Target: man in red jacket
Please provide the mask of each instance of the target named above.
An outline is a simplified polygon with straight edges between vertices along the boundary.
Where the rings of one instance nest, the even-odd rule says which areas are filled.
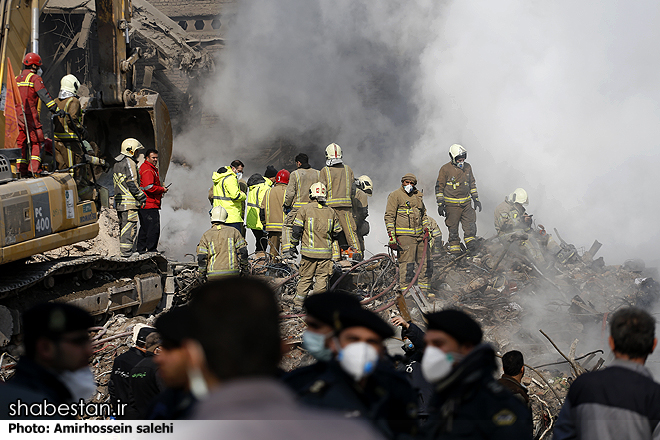
[[[162,186],[159,176],[158,167],[158,152],[154,149],[148,149],[145,154],[145,160],[140,169],[140,187],[148,197],[145,206],[138,211],[140,226],[137,243],[137,252],[156,252],[160,234],[160,216],[159,212],[161,204],[162,195],[169,190]]]

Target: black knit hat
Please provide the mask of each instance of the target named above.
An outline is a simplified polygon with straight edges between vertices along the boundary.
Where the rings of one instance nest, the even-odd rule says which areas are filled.
[[[356,327],[365,327],[375,332],[384,339],[394,336],[394,329],[384,321],[376,314],[366,309],[351,307],[339,311],[338,316],[334,325],[336,333],[339,333],[347,328]]]
[[[309,315],[330,326],[334,326],[335,316],[339,311],[345,308],[352,307],[361,308],[360,303],[356,296],[347,293],[330,291],[327,292],[311,295],[306,298],[304,302],[304,307]]]
[[[266,170],[263,177],[270,178],[276,177],[277,173],[277,171],[275,167],[271,165],[268,165]]]
[[[156,328],[160,334],[163,343],[167,345],[180,346],[183,340],[191,337],[190,334],[190,314],[188,306],[182,306],[171,309],[158,317],[155,323]]]
[[[438,312],[432,313],[425,315],[428,322],[427,330],[437,330],[445,332],[455,339],[459,344],[476,346],[482,341],[483,333],[478,323],[472,318],[464,312],[454,309],[449,309]]]

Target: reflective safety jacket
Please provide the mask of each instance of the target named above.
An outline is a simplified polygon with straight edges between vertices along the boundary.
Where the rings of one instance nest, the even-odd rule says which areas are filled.
[[[214,172],[212,176],[213,184],[213,207],[218,206],[222,206],[227,211],[228,215],[225,223],[242,223],[243,219],[243,201],[246,200],[246,194],[240,190],[236,174],[232,170],[230,166],[219,168],[219,172]]]
[[[286,191],[283,205],[295,208],[299,208],[311,201],[309,197],[309,189],[311,185],[319,181],[319,171],[308,166],[308,168],[298,168],[290,174],[289,182]]]
[[[138,209],[146,200],[147,197],[144,192],[140,189],[139,176],[135,160],[123,154],[121,154],[115,158],[116,162],[113,169],[114,195],[114,200],[116,211],[122,211]]]
[[[354,180],[354,174],[351,168],[347,165],[341,163],[329,167],[327,166],[321,169],[319,179],[326,187],[327,193],[327,205],[333,208],[342,207],[352,208],[352,199],[355,197],[356,187]]]
[[[239,274],[241,269],[247,267],[247,246],[245,240],[236,228],[219,223],[214,223],[212,227],[203,234],[197,247],[197,254],[199,270],[200,274],[205,275],[210,279]]]
[[[476,183],[470,164],[465,162],[462,169],[449,162],[441,167],[436,184],[436,200],[438,204],[465,204],[470,202],[471,198],[477,200],[478,198]]]
[[[274,186],[268,189],[261,205],[261,211],[260,213],[262,222],[265,226],[264,230],[268,232],[282,232],[285,216],[282,206],[283,206],[283,201],[286,190],[286,185],[282,183],[276,183]]]
[[[432,248],[436,240],[440,240],[440,244],[442,237],[442,232],[437,222],[431,216],[425,215],[422,221],[425,226],[429,228],[429,246]]]
[[[353,213],[356,223],[357,227],[365,221],[368,216],[368,196],[365,192],[360,189],[356,189],[355,197],[353,200]]]
[[[511,231],[515,229],[526,230],[530,229],[530,225],[526,224],[523,219],[525,214],[525,209],[521,204],[512,202],[506,200],[499,204],[495,210],[494,217],[495,228],[498,234],[503,234]]]
[[[425,216],[426,210],[419,192],[415,189],[409,194],[400,186],[398,189],[389,194],[384,219],[388,235],[393,237],[398,236],[421,236],[426,228],[428,228],[428,217]]]
[[[65,142],[68,141],[77,141],[78,137],[72,126],[72,121],[81,137],[84,130],[82,123],[82,114],[80,102],[78,98],[74,96],[64,99],[55,98],[55,102],[58,108],[65,111],[71,117],[57,117],[53,119],[54,139]]]
[[[256,184],[249,186],[247,197],[247,201],[245,223],[247,228],[257,230],[263,230],[263,225],[260,218],[260,211],[262,203],[269,189],[273,184],[271,180],[261,177],[260,182]]]
[[[15,78],[17,82],[22,101],[22,104],[27,122],[29,128],[42,128],[38,111],[38,102],[40,98],[49,110],[53,113],[57,111],[57,105],[45,87],[42,78],[28,69],[24,69],[20,75]],[[19,127],[24,127],[23,111],[20,104],[15,106],[18,116],[18,123]]]
[[[314,201],[313,201],[299,208],[294,221],[291,244],[295,246],[301,241],[301,255],[311,258],[322,259],[332,259],[332,242],[342,230],[337,214],[332,208]]]

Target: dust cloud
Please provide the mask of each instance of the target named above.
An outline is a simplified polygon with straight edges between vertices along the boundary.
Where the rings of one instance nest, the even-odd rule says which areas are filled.
[[[660,4],[652,1],[583,3],[568,2],[472,1],[439,2],[430,0],[369,2],[365,0],[239,0],[237,14],[226,33],[227,48],[219,52],[217,73],[204,89],[204,112],[218,117],[214,129],[204,131],[196,127],[175,140],[175,156],[186,165],[173,165],[167,179],[174,182],[163,206],[163,247],[176,259],[193,252],[201,233],[209,227],[207,192],[212,171],[238,157],[246,161],[246,177],[266,167],[246,158],[259,156],[255,148],[285,136],[295,144],[296,137],[313,138],[318,148],[311,164],[322,167],[324,146],[333,141],[343,146],[345,160],[358,175],[369,174],[375,182],[375,195],[370,200],[371,231],[366,243],[371,253],[381,252],[387,240],[382,219],[387,194],[398,187],[400,177],[408,171],[416,172],[430,212],[437,218],[433,194],[438,168],[448,160],[447,149],[453,142],[465,145],[476,176],[484,209],[478,216],[479,236],[493,235],[492,211],[508,193],[520,185],[530,192],[529,212],[550,231],[556,227],[564,239],[585,250],[595,238],[604,244],[600,252],[607,264],[619,264],[629,258],[644,258],[648,265],[658,264],[657,191],[660,182],[658,146],[659,86],[657,74],[660,54],[654,47],[660,36],[656,25]]]

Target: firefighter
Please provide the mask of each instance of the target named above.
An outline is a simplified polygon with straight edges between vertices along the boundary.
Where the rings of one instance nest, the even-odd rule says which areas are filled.
[[[282,250],[284,254],[288,253],[291,247],[290,238],[294,219],[299,208],[311,201],[309,198],[309,189],[311,185],[319,181],[319,171],[310,167],[308,157],[305,153],[300,153],[294,158],[297,168],[291,174],[285,195],[283,208],[286,214],[287,214],[282,232]]]
[[[147,198],[145,193],[140,189],[138,168],[137,170],[138,151],[144,148],[140,142],[133,138],[127,138],[122,142],[120,155],[115,158],[113,181],[114,181],[114,201],[120,224],[120,248],[121,256],[126,258],[131,257],[136,250],[136,238],[138,219],[138,209],[144,205]]]
[[[313,285],[312,294],[320,293],[327,290],[329,279],[333,271],[333,255],[332,244],[337,238],[341,230],[341,224],[335,211],[326,205],[326,189],[324,184],[318,182],[310,186],[309,197],[312,201],[300,208],[295,218],[292,233],[290,254],[293,258],[298,252],[296,248],[297,244],[301,241],[301,260],[299,272],[300,276],[294,301],[294,310],[301,310],[309,289]]]
[[[438,206],[438,212],[441,217],[446,216],[445,223],[449,231],[449,252],[456,254],[461,254],[461,246],[458,228],[460,223],[463,229],[465,245],[470,252],[476,252],[477,248],[476,236],[477,230],[475,209],[483,210],[477,192],[476,182],[470,164],[466,162],[467,152],[465,148],[457,144],[453,144],[449,150],[450,161],[441,167],[436,184],[436,198]],[[475,204],[472,208],[471,200]]]
[[[261,175],[255,172],[247,181],[248,188],[246,214],[245,221],[246,227],[251,230],[255,238],[256,247],[255,252],[263,254],[267,246],[267,241],[264,237],[263,225],[260,218],[260,207],[268,190],[273,184],[270,178],[265,178]]]
[[[522,188],[518,188],[504,199],[504,201],[498,205],[494,213],[495,228],[498,234],[501,235],[514,230],[519,230],[527,232],[531,230],[532,220],[532,216],[527,214],[524,206],[528,205],[529,199],[526,191]]]
[[[24,69],[16,79],[21,97],[21,104],[16,106],[18,117],[19,134],[17,140],[17,144],[22,150],[22,158],[17,160],[18,167],[21,177],[28,177],[28,163],[29,165],[29,173],[38,174],[42,172],[41,165],[41,148],[44,141],[44,136],[38,110],[38,102],[40,98],[49,110],[56,115],[63,117],[66,113],[58,108],[56,103],[46,89],[42,79],[37,73],[42,63],[41,57],[35,53],[27,53],[23,61]]]
[[[368,216],[368,197],[371,197],[373,193],[373,184],[371,179],[366,175],[362,175],[356,179],[356,194],[353,200],[353,214],[356,225],[356,231],[360,245],[360,250],[364,256],[365,249],[364,242],[364,236],[368,235],[370,231],[370,227],[369,223],[366,219]]]
[[[384,219],[389,238],[389,247],[398,251],[400,288],[404,289],[413,279],[415,272],[415,263],[422,266],[417,282],[418,287],[428,293],[433,268],[431,260],[431,251],[427,249],[425,258],[422,262],[422,255],[424,251],[424,236],[429,233],[428,219],[423,201],[415,187],[417,180],[415,174],[409,173],[401,178],[402,185],[388,196],[387,204]]]
[[[58,169],[65,169],[84,162],[88,162],[105,167],[105,160],[98,158],[99,152],[98,147],[86,141],[87,133],[82,123],[82,112],[78,94],[80,83],[74,75],[70,74],[62,77],[59,95],[55,100],[57,107],[64,112],[64,116],[59,116],[53,119],[55,157]],[[69,171],[77,185],[78,195],[81,200],[95,200],[94,187],[90,167],[80,167]]]
[[[428,225],[429,233],[429,249],[431,249],[433,254],[441,254],[443,246],[442,239],[442,232],[437,222],[427,213],[423,219],[423,223]]]
[[[230,166],[225,166],[221,167],[212,175],[213,185],[211,198],[213,207],[217,206],[221,206],[226,210],[228,215],[226,225],[236,228],[239,232],[243,233],[243,203],[246,199],[246,193],[239,188],[239,181],[242,177],[244,165],[240,160],[234,160]]]
[[[282,169],[277,173],[274,186],[268,189],[261,204],[260,216],[262,224],[265,224],[265,230],[268,234],[268,241],[270,248],[270,255],[274,257],[280,256],[280,247],[284,222],[284,213],[282,209],[286,189],[290,179],[290,175],[289,171]]]
[[[341,147],[334,142],[326,147],[325,155],[326,159],[326,166],[321,169],[319,181],[327,188],[327,205],[335,210],[339,218],[342,228],[343,233],[339,239],[340,248],[344,250],[352,246],[356,251],[353,255],[353,259],[358,260],[362,259],[361,249],[356,230],[355,222],[352,211],[352,201],[355,197],[356,189],[353,172],[351,168],[343,163]]]
[[[221,206],[217,206],[211,209],[211,219],[212,227],[203,234],[197,247],[197,254],[199,273],[210,281],[219,279],[223,277],[238,275],[242,272],[246,274],[248,269],[247,250],[247,245],[245,240],[238,229],[227,224],[228,212]]]

